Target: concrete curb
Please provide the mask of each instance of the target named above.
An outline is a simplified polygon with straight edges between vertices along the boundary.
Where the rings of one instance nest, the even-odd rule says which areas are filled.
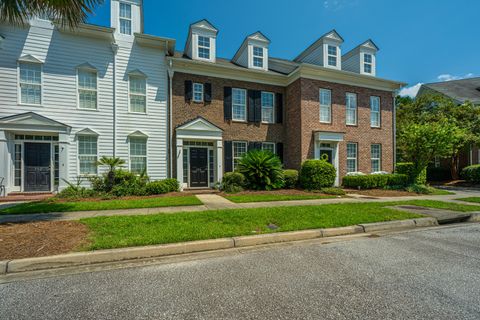
[[[52,256],[0,261],[0,274],[15,273],[77,266],[137,259],[150,258],[206,251],[246,247],[267,244],[314,239],[316,238],[331,237],[400,229],[412,229],[416,227],[438,226],[437,220],[433,218],[420,218],[415,219],[365,224],[336,228],[317,229],[246,236],[208,240],[194,241],[161,245],[95,251],[91,252],[83,252]]]
[[[470,218],[467,220],[470,222],[480,222],[480,212],[475,212],[473,213],[472,213]]]

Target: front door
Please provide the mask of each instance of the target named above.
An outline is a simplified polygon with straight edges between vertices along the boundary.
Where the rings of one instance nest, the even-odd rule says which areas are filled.
[[[324,159],[331,164],[333,164],[333,150],[327,149],[320,149],[320,159]]]
[[[208,148],[198,148],[192,147],[189,148],[190,156],[190,187],[194,188],[203,187],[208,187]]]
[[[51,145],[48,143],[25,143],[24,146],[25,150],[24,151],[25,184],[24,191],[51,191]]]

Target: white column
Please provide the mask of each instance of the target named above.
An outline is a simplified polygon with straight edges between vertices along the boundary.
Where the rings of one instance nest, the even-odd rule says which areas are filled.
[[[223,175],[223,144],[222,140],[218,140],[216,143],[217,150],[216,154],[217,170],[217,181],[220,182],[222,181]]]
[[[59,136],[59,185],[58,187],[59,191],[65,189],[68,185],[65,180],[69,181],[69,174],[68,176],[69,168],[69,135],[65,133],[60,133]]]
[[[336,142],[334,145],[334,150],[333,152],[335,157],[333,163],[336,170],[336,175],[335,186],[339,186],[340,185],[339,178],[339,142]]]
[[[182,190],[187,187],[187,185],[183,183],[184,178],[183,175],[183,139],[176,139],[176,155],[177,167],[176,165],[177,173],[177,179],[180,185],[181,190]]]
[[[7,134],[4,130],[0,130],[0,181],[3,176],[4,179],[2,184],[6,186],[5,194],[0,194],[0,196],[4,196],[9,193],[9,188],[11,188],[11,180],[12,180],[9,174],[9,165],[10,165],[8,148],[7,139]]]

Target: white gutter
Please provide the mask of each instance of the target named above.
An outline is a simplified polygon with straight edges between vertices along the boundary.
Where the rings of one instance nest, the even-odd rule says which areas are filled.
[[[116,133],[117,129],[116,98],[116,59],[118,50],[118,46],[116,43],[112,43],[111,48],[112,48],[113,56],[113,145],[112,143],[113,151],[113,157],[116,157]]]
[[[397,148],[396,137],[396,97],[397,93],[395,90],[392,95],[393,97],[393,111],[392,113],[393,117],[392,121],[393,119],[393,169],[395,172],[396,163],[397,161],[396,156],[397,158],[397,153],[396,146]]]
[[[173,70],[173,64],[171,60],[168,60],[169,63],[167,71],[169,80],[169,92],[168,107],[167,109],[169,122],[168,125],[169,137],[167,141],[167,148],[169,156],[168,155],[169,161],[168,160],[169,172],[169,177],[172,178],[173,176],[173,155],[174,157],[173,150],[173,120],[172,116],[173,110],[173,99],[172,92],[173,92],[172,88],[174,71]]]

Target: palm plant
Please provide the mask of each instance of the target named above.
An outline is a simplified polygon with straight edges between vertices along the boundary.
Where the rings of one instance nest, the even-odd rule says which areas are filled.
[[[31,16],[44,16],[55,17],[55,19],[59,21],[62,26],[68,26],[72,28],[76,27],[81,23],[85,22],[89,14],[93,12],[93,8],[98,5],[103,4],[104,0],[0,0],[0,20],[12,24],[21,25],[26,23]]]
[[[125,162],[123,159],[116,157],[109,157],[103,156],[96,162],[97,166],[108,166],[109,169],[107,173],[107,178],[108,184],[107,189],[110,190],[113,186],[115,179],[115,170],[125,164]]]
[[[278,156],[268,151],[258,150],[251,150],[239,160],[238,171],[245,176],[247,187],[254,190],[269,190],[281,188],[284,184],[284,178],[282,164]]]

